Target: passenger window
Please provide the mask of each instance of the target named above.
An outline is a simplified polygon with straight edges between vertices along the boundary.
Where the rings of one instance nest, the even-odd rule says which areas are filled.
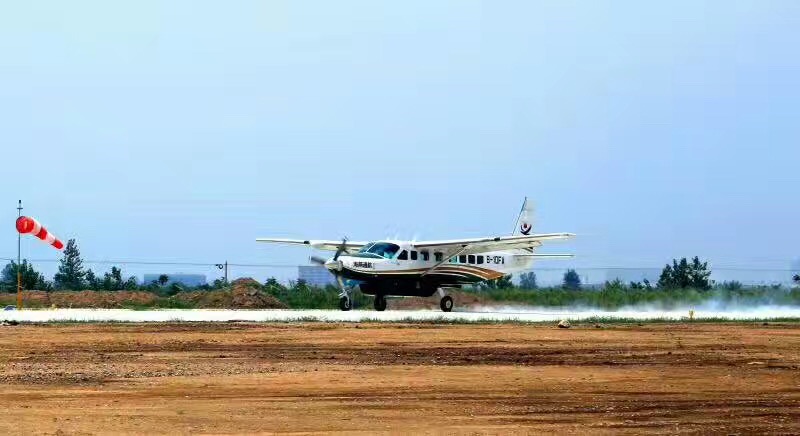
[[[420,252],[423,261],[429,261],[430,259],[430,255],[428,251],[422,251]]]
[[[398,259],[399,260],[408,260],[408,252],[405,250],[404,250],[399,254]]]
[[[459,258],[459,263],[463,263],[461,264],[467,263],[467,255],[460,255]]]
[[[475,264],[475,256],[473,255],[469,255],[468,258],[468,263],[471,264]]]
[[[449,262],[452,263],[457,263],[457,259],[456,257],[452,257]]]
[[[478,255],[477,258],[477,264],[483,264],[484,262],[484,256],[482,255]]]
[[[434,257],[435,261],[440,262],[443,260],[443,253],[439,252],[434,252]]]
[[[414,261],[418,259],[418,252],[413,250],[410,252],[411,260],[413,260]]]

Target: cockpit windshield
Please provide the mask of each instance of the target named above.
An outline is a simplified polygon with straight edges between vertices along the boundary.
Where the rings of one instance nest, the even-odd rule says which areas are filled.
[[[361,249],[358,253],[368,253],[377,255],[387,259],[393,258],[395,254],[399,251],[400,247],[395,244],[383,242],[377,242],[368,244]]]

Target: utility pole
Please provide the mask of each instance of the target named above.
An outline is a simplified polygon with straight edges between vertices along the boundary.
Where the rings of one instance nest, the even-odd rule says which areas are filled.
[[[222,270],[224,269],[224,282],[227,286],[228,282],[228,262],[227,260],[223,263],[214,265],[219,269]]]
[[[22,290],[21,271],[21,235],[22,234],[18,233],[18,247],[17,270],[17,309],[20,310],[23,308]],[[21,217],[22,205],[22,201],[18,199],[18,217]]]

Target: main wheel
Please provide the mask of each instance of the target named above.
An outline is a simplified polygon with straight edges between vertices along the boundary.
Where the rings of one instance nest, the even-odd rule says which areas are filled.
[[[340,310],[345,311],[349,311],[351,308],[351,299],[346,296],[342,296],[339,301],[339,306]]]
[[[379,295],[375,297],[374,302],[374,307],[376,311],[383,311],[385,310],[387,306],[387,302],[385,298],[385,297]]]
[[[440,307],[443,312],[451,312],[454,304],[452,297],[448,296],[444,296],[440,301]]]

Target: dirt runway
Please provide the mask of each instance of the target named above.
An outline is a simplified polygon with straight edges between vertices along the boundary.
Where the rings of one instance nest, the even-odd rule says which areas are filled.
[[[110,324],[30,325],[0,328],[0,399],[2,403],[2,434],[201,433],[315,432],[372,433],[485,433],[524,434],[548,432],[569,433],[800,433],[800,324],[662,324],[595,326],[589,324],[565,330],[543,325],[280,324],[227,324]]]

